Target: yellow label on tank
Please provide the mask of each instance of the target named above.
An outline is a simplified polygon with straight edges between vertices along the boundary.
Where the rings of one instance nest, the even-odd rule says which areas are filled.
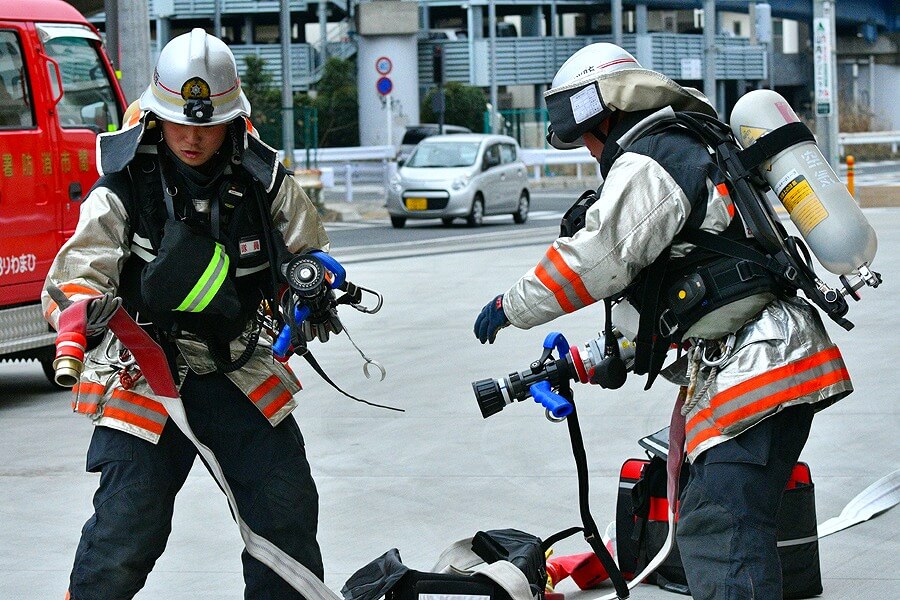
[[[785,185],[778,194],[779,198],[791,216],[792,220],[805,237],[813,228],[828,217],[828,212],[804,176],[799,174]]]
[[[743,147],[745,148],[754,143],[757,139],[770,131],[771,130],[758,127],[742,126],[740,128],[740,141]]]

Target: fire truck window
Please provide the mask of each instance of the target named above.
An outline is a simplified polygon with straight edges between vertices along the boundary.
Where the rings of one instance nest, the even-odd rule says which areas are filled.
[[[19,40],[14,32],[0,30],[0,129],[17,129],[34,127],[34,118],[31,103],[27,72],[24,67]]]
[[[113,90],[95,44],[88,39],[72,37],[60,37],[45,41],[45,53],[58,63],[63,87],[63,95],[57,107],[60,123],[63,128],[87,128],[99,132],[117,130],[120,124]],[[58,85],[54,66],[48,63],[49,75],[54,97],[59,95]]]

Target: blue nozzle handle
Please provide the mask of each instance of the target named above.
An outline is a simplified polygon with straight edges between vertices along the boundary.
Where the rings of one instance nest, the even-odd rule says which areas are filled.
[[[285,324],[279,334],[272,346],[273,354],[276,358],[283,359],[286,357],[291,348],[290,341],[291,333],[289,324]],[[306,306],[295,307],[294,319],[298,325],[304,321],[310,314],[310,309]]]
[[[342,265],[333,257],[319,250],[316,250],[310,253],[310,254],[320,261],[326,269],[334,275],[334,281],[331,282],[330,286],[333,290],[338,288],[346,281],[346,271]]]
[[[554,418],[559,419],[567,417],[573,410],[573,405],[561,395],[551,391],[550,383],[545,380],[531,385],[529,389],[534,400],[546,408],[551,413]]]
[[[570,350],[570,345],[562,333],[558,332],[551,332],[544,338],[543,347],[546,350],[551,350],[555,348],[560,358],[568,354]]]

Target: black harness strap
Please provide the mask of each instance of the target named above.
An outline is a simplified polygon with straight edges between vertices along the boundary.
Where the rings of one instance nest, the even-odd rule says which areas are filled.
[[[806,125],[801,122],[793,122],[779,127],[756,139],[754,143],[738,154],[741,164],[747,172],[751,172],[768,160],[772,158],[785,149],[803,142],[815,142],[815,137]]]
[[[583,526],[569,528],[549,536],[541,545],[545,551],[558,541],[580,532],[584,532],[585,539],[606,570],[613,584],[619,599],[627,599],[630,595],[630,590],[616,563],[603,543],[600,533],[590,511],[589,502],[589,477],[586,453],[582,434],[573,397],[574,395],[567,379],[559,387],[559,394],[572,404],[573,411],[565,418],[571,442],[573,454],[575,460],[578,482],[579,508]]]
[[[405,412],[405,410],[400,408],[379,404],[364,400],[346,392],[334,383],[330,377],[325,372],[311,353],[308,349],[300,355],[303,357],[323,380],[336,390],[345,396],[359,402],[375,407],[400,412]]]

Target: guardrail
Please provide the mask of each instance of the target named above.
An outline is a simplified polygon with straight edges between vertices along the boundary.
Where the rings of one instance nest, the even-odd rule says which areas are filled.
[[[353,201],[353,185],[382,185],[387,188],[391,176],[397,169],[396,148],[392,146],[369,146],[361,147],[321,148],[310,153],[318,169],[329,172],[329,184],[333,174],[333,185],[346,188],[346,201]],[[519,156],[530,169],[532,179],[539,182],[544,176],[544,166],[574,165],[576,178],[581,179],[585,177],[600,178],[599,165],[586,148],[569,150],[522,148]],[[839,142],[842,154],[844,146],[863,144],[891,144],[895,154],[900,143],[900,131],[885,131],[881,132],[839,133]],[[306,149],[297,149],[294,154],[295,164],[306,164]]]
[[[839,133],[838,137],[839,153],[843,155],[845,146],[867,144],[891,144],[891,153],[895,155],[898,151],[898,144],[900,144],[900,131],[895,130],[893,131],[859,132],[847,133]]]
[[[312,163],[323,172],[323,183],[325,187],[338,186],[345,188],[345,199],[352,203],[355,185],[383,185],[386,190],[391,176],[397,169],[396,157],[397,149],[392,146],[376,146],[321,148],[310,152]],[[306,164],[306,149],[294,149],[294,165]]]

